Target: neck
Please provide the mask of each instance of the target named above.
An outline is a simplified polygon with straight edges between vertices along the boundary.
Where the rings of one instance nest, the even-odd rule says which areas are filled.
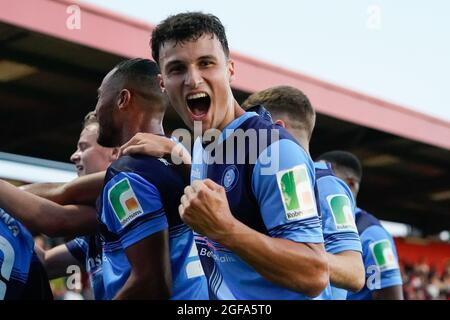
[[[245,110],[242,109],[236,100],[233,99],[233,108],[229,109],[229,110],[226,115],[224,120],[220,126],[217,129],[221,131],[230,123],[245,113]]]
[[[310,154],[309,149],[309,141],[306,139],[301,139],[297,141],[299,142],[299,143],[304,149],[308,155]]]
[[[164,135],[164,130],[162,124],[163,114],[146,113],[140,113],[125,121],[122,127],[122,131],[120,145],[122,145],[127,142],[136,134],[140,132],[146,133],[150,133],[158,135]]]
[[[289,127],[286,127],[286,128],[293,136],[299,143],[308,154],[309,154],[309,141],[306,137],[307,133],[302,130],[298,129],[294,129]]]

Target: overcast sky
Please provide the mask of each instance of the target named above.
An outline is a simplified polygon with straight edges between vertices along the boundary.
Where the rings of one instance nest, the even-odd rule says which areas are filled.
[[[275,1],[261,0],[174,0],[154,1],[132,0],[83,0],[90,3],[155,25],[170,14],[186,11],[199,10],[217,15],[225,25],[231,49],[270,63],[281,66],[407,107],[450,121],[450,1],[440,0],[425,1],[421,0],[279,0]]]

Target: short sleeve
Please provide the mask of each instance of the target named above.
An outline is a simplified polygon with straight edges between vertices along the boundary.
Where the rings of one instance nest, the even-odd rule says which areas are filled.
[[[343,181],[333,176],[325,176],[317,180],[317,183],[322,220],[323,233],[326,251],[330,253],[335,254],[348,250],[362,252],[361,242],[358,233],[355,222],[355,205],[353,197],[350,190]]]
[[[88,252],[88,244],[87,237],[78,237],[66,243],[66,246],[71,255],[82,265],[85,266],[87,258]]]
[[[399,269],[398,258],[394,243],[392,237],[381,226],[375,225],[366,229],[361,235],[361,240],[363,248],[364,263],[366,271],[366,277],[368,278],[367,285],[368,289],[372,291],[396,285],[402,285],[401,273]]]
[[[313,188],[315,176],[313,162],[303,149],[296,143],[288,139],[282,139],[273,143],[262,152],[258,158],[254,167],[252,177],[252,189],[258,202],[264,223],[269,233],[273,237],[289,239],[298,242],[322,243],[323,239],[321,224],[318,216]]]
[[[126,248],[143,239],[153,234],[168,228],[168,224],[159,192],[155,185],[135,173],[121,172],[108,181],[103,192],[103,207],[102,222],[106,224],[110,230],[118,235],[124,248]]]

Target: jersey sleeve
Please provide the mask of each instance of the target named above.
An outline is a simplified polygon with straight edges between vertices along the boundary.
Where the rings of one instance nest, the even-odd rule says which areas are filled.
[[[86,264],[87,257],[88,253],[88,244],[87,237],[78,237],[66,243],[66,246],[71,255],[83,266],[87,265]]]
[[[394,242],[389,233],[380,226],[375,225],[366,229],[361,235],[361,240],[363,248],[363,256],[366,272],[366,276],[368,279],[367,286],[370,291],[377,290],[396,285],[402,285],[402,280],[398,262],[398,258]]]
[[[103,194],[104,203],[103,206],[102,222],[106,224],[110,230],[118,235],[123,247],[126,248],[151,235],[168,228],[168,224],[160,194],[157,187],[136,173],[121,172],[108,181],[104,189]]]
[[[303,149],[296,143],[288,139],[282,139],[273,143],[260,154],[253,169],[252,180],[252,190],[258,202],[263,220],[268,231],[272,237],[289,239],[298,242],[323,243],[321,224],[318,216],[313,188],[315,176],[313,162]]]
[[[326,251],[330,253],[335,254],[348,250],[362,252],[361,242],[358,233],[355,222],[355,203],[351,192],[344,182],[333,176],[326,176],[318,179],[317,183],[319,194],[320,209],[322,216],[322,224],[325,247]]]

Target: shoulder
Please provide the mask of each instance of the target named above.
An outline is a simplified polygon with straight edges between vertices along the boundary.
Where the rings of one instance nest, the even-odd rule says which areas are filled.
[[[381,225],[380,221],[374,216],[366,211],[359,208],[357,208],[356,211],[356,217],[355,221],[358,229],[359,234],[362,235],[368,228],[373,227],[372,229],[376,231],[382,230],[386,232],[384,228]]]
[[[119,172],[133,172],[138,174],[152,172],[148,170],[160,169],[164,167],[170,165],[164,160],[159,158],[143,155],[127,155],[121,157],[112,163],[108,169],[107,174],[113,175]]]
[[[341,179],[336,176],[330,171],[320,168],[315,162],[314,166],[317,184],[318,184],[319,191],[324,191],[339,192],[343,193],[348,194],[350,190],[346,184]]]
[[[388,240],[393,243],[393,239],[389,232],[382,226],[380,222],[376,217],[369,213],[365,211],[358,208],[357,219],[357,224],[358,230],[360,234],[361,240],[367,242],[367,241],[371,242],[384,240]]]
[[[181,176],[176,169],[174,165],[165,159],[142,155],[129,155],[118,158],[120,159],[113,162],[107,171],[105,179],[105,185],[112,180],[117,180],[118,176],[125,177],[131,177],[134,179],[142,179],[154,185],[158,188],[163,187],[168,184],[176,186],[178,184],[184,184]]]
[[[297,144],[299,144],[294,137],[284,128],[270,121],[266,118],[261,116],[253,116],[244,121],[240,128],[244,130],[257,130],[257,135],[261,137],[262,136],[272,137],[274,138],[291,140]]]

